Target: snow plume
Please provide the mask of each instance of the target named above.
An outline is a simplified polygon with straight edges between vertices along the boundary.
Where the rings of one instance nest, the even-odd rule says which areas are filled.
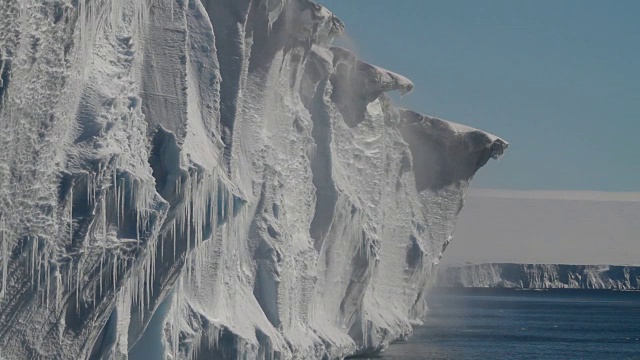
[[[125,359],[141,338],[155,336],[165,358],[329,359],[381,351],[392,341],[410,335],[412,326],[426,315],[425,295],[434,269],[451,238],[466,187],[476,171],[490,159],[501,155],[508,145],[503,140],[474,129],[395,108],[384,92],[409,92],[414,84],[400,75],[363,62],[347,50],[329,45],[344,30],[341,22],[326,9],[308,0],[94,0],[5,2],[0,7],[0,146],[0,346],[2,359]]]

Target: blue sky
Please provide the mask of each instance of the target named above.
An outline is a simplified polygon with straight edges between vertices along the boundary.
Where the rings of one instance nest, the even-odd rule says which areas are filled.
[[[400,105],[431,115],[477,127],[505,138],[511,145],[507,155],[498,162],[491,162],[477,174],[474,186],[486,188],[615,191],[640,191],[640,1],[543,0],[531,1],[493,0],[489,1],[455,0],[318,0],[345,22],[350,43],[364,60],[408,76],[416,85],[414,91],[400,100]]]

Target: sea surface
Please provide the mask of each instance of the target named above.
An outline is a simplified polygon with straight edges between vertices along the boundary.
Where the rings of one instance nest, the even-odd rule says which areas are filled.
[[[431,314],[424,326],[417,327],[412,338],[405,342],[393,344],[377,360],[445,359],[560,359],[580,359],[599,360],[640,359],[640,292],[617,292],[597,290],[570,290],[524,291],[501,289],[475,289],[451,290],[435,289],[429,299]]]

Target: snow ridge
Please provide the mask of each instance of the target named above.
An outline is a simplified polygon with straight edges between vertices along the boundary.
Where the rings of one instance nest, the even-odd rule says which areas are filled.
[[[155,341],[163,359],[337,359],[348,355],[378,353],[394,340],[409,337],[412,325],[426,316],[425,294],[439,260],[451,237],[469,180],[491,158],[499,157],[509,145],[501,139],[474,129],[393,107],[385,91],[409,92],[414,86],[407,78],[364,62],[345,49],[331,47],[331,41],[343,31],[343,23],[326,9],[308,0],[110,0],[6,1],[0,5],[0,259],[0,359],[125,359],[138,342]]]

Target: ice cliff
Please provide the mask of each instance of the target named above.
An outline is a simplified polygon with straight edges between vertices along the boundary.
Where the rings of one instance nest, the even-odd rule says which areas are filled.
[[[330,46],[344,25],[326,9],[306,0],[4,0],[0,5],[0,359],[124,359],[141,337],[149,335],[151,320],[162,357],[169,359],[335,359],[354,354],[374,353],[411,333],[411,325],[426,316],[425,289],[444,250],[450,241],[466,187],[476,171],[490,159],[500,156],[508,145],[501,139],[477,130],[393,107],[385,91],[409,92],[414,85],[406,78],[362,61],[347,50]]]
[[[573,265],[535,264],[490,263],[482,264],[439,268],[438,280],[437,285],[443,287],[463,287],[486,288],[496,287],[507,288],[532,289],[568,288],[577,289],[640,290],[640,267],[630,266],[596,265]]]

